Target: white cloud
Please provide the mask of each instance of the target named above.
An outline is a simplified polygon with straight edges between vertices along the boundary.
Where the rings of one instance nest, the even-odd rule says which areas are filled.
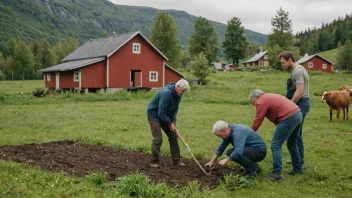
[[[294,1],[290,0],[268,0],[264,1],[258,0],[220,0],[216,1],[208,0],[109,0],[114,3],[122,5],[145,6],[161,9],[171,9],[185,11],[192,15],[205,17],[209,20],[220,22],[226,24],[233,16],[240,18],[245,28],[261,33],[268,34],[271,30],[271,18],[275,16],[276,12],[280,7],[289,12],[289,16],[293,24],[293,32],[303,31],[309,28],[320,27],[322,23],[329,23],[340,16],[343,17],[347,14],[352,14],[352,0],[298,0]]]

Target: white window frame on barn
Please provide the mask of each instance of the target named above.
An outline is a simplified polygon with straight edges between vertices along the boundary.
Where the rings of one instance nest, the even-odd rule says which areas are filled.
[[[149,81],[152,82],[158,82],[158,72],[156,71],[149,71]]]
[[[139,43],[133,43],[132,52],[135,54],[140,54],[141,50],[141,44]]]
[[[263,61],[259,61],[259,66],[262,66],[263,65]]]
[[[46,75],[47,81],[50,81],[51,80],[50,77],[51,76],[50,73],[47,73]]]
[[[268,66],[268,64],[269,66],[268,61],[264,61],[264,66]]]
[[[313,62],[308,62],[308,68],[313,68]]]
[[[268,59],[268,55],[264,55],[264,59]]]
[[[327,69],[327,64],[322,64],[322,69]]]
[[[79,82],[80,80],[80,71],[78,70],[79,71],[74,71],[74,76],[73,74],[74,82]]]

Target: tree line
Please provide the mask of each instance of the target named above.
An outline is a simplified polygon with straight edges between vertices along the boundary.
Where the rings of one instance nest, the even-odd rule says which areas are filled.
[[[352,40],[352,15],[347,14],[344,18],[340,16],[338,19],[334,19],[332,23],[322,23],[320,30],[316,28],[310,29],[308,28],[307,30],[296,33],[297,42],[296,46],[300,48],[301,54],[302,56],[306,53],[313,54],[326,51],[337,48],[345,44],[347,40]]]
[[[79,47],[79,42],[76,37],[72,37],[58,42],[52,46],[45,38],[37,41],[33,41],[28,43],[22,40],[17,40],[11,37],[4,46],[0,50],[0,80],[22,80],[43,79],[42,74],[38,70],[46,68],[60,63],[63,58]]]
[[[197,78],[198,76],[203,83],[205,78],[209,73],[209,65],[220,60],[219,54],[223,55],[223,59],[236,65],[239,65],[241,61],[258,53],[261,46],[258,44],[248,42],[244,36],[244,28],[240,19],[235,16],[227,22],[227,28],[225,32],[225,39],[221,44],[218,40],[218,36],[214,29],[214,26],[206,19],[202,17],[197,17],[194,24],[194,32],[189,39],[190,45],[188,49],[183,49],[178,38],[178,30],[172,17],[165,12],[160,12],[154,21],[150,37],[151,42],[164,54],[169,58],[168,64],[176,68],[189,67],[193,69]],[[343,19],[341,17],[330,24],[323,24],[321,30],[313,29],[298,33],[295,37],[292,32],[292,22],[289,17],[289,13],[280,8],[271,20],[272,27],[272,31],[268,36],[268,42],[263,46],[266,51],[267,49],[271,68],[282,70],[281,64],[276,57],[280,52],[289,50],[293,52],[298,59],[303,54],[307,53],[311,54],[335,48],[340,46],[336,67],[337,69],[351,70],[351,57],[348,55],[352,53],[351,41],[352,37],[352,17],[348,15]],[[28,44],[21,40],[9,39],[5,46],[0,48],[0,79],[18,80],[33,79],[38,79],[42,78],[41,74],[36,71],[59,63],[66,56],[79,47],[79,42],[77,38],[71,37],[55,44],[52,47],[46,38],[39,41],[34,41]]]

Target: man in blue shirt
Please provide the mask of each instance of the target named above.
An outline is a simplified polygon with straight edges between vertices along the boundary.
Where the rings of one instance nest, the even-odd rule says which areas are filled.
[[[187,81],[182,79],[177,82],[168,84],[168,86],[160,90],[154,97],[151,101],[148,106],[147,113],[148,119],[150,126],[151,131],[154,138],[152,142],[152,159],[150,163],[150,167],[155,168],[159,167],[159,160],[160,150],[162,143],[162,137],[161,128],[168,137],[173,165],[178,166],[185,166],[185,164],[180,161],[180,151],[178,143],[178,139],[175,132],[176,126],[176,118],[178,110],[179,104],[181,100],[183,93],[190,89],[189,85]]]
[[[265,158],[267,149],[265,143],[258,133],[257,133],[250,128],[244,125],[238,124],[229,124],[223,121],[217,121],[213,127],[213,132],[217,137],[222,138],[222,142],[217,149],[213,158],[204,166],[212,167],[217,158],[220,157],[230,143],[233,145],[233,148],[227,150],[226,153],[228,157],[218,162],[222,167],[230,161],[234,161],[244,167],[245,171],[244,175],[249,175],[254,176],[260,173],[261,169],[257,163],[261,161]]]

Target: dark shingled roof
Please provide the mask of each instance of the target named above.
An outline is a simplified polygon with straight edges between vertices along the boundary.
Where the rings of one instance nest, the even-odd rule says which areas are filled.
[[[166,56],[159,51],[147,38],[138,31],[119,35],[116,35],[109,37],[97,39],[92,39],[81,46],[62,60],[62,63],[45,69],[39,70],[39,72],[46,72],[65,71],[70,70],[77,69],[81,67],[95,63],[103,60],[110,56],[138,34],[147,42],[166,60],[168,60]]]
[[[80,60],[78,60],[66,62],[60,63],[62,64],[55,65],[51,67],[44,69],[38,71],[40,72],[48,72],[65,71],[72,70],[85,66],[101,61],[105,59],[105,57],[101,57],[99,58],[95,58]]]
[[[126,43],[133,38],[138,34],[140,34],[158,53],[167,60],[168,60],[166,56],[161,53],[153,44],[138,31],[136,32],[129,33],[108,37],[106,38],[94,39],[87,42],[63,59],[63,63],[64,62],[75,60],[91,58],[104,57],[108,57],[110,56],[119,49]]]

